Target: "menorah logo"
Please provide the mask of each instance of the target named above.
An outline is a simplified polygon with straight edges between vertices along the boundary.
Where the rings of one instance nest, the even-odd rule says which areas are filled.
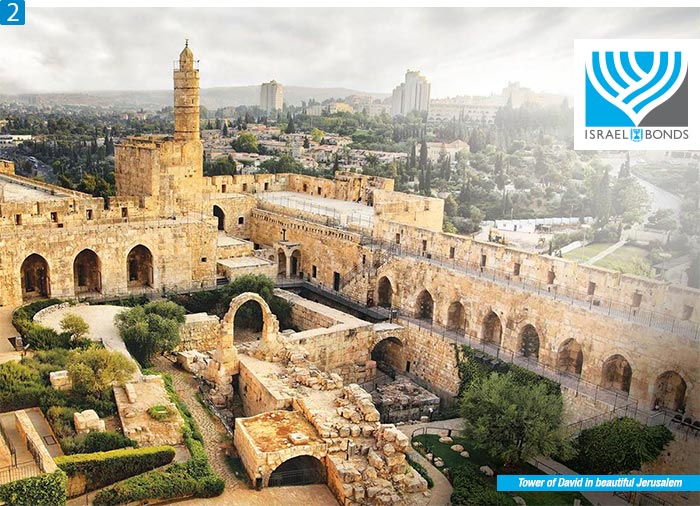
[[[618,51],[592,51],[587,55],[585,99],[586,103],[586,127],[681,127],[688,126],[688,62],[681,51]]]

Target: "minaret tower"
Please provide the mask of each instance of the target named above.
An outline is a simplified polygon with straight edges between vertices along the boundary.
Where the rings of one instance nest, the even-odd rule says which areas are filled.
[[[198,62],[195,62],[193,54],[186,39],[185,47],[181,53],[174,72],[174,140],[179,141],[191,141],[200,139],[199,77]]]

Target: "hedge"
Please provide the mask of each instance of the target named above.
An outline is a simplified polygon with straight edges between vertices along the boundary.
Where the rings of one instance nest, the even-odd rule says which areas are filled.
[[[674,437],[672,432],[663,425],[655,426],[646,426],[631,418],[621,418],[608,421],[597,426],[581,431],[574,442],[577,453],[576,457],[565,463],[570,468],[582,474],[616,474],[627,473],[633,470],[640,470],[643,464],[655,460],[661,453],[664,448]]]
[[[86,482],[86,491],[95,490],[125,479],[167,464],[171,462],[175,455],[175,449],[169,446],[160,446],[134,449],[124,449],[101,452],[64,456],[55,458],[56,464],[70,477],[84,474]]]
[[[486,483],[483,476],[475,465],[465,461],[464,464],[451,471],[452,475],[452,480],[453,492],[451,496],[451,502],[453,506],[513,506],[515,503],[511,497],[506,493],[498,492]]]
[[[182,415],[185,423],[182,429],[184,441],[192,457],[186,462],[173,464],[162,470],[155,470],[130,478],[98,492],[94,499],[93,506],[115,506],[130,502],[154,499],[168,499],[188,497],[204,498],[217,496],[224,492],[225,484],[220,477],[214,474],[209,465],[202,437],[191,414],[185,405],[179,399],[172,386],[172,378],[164,373],[163,378],[168,393]]]
[[[61,445],[63,450],[66,455],[100,452],[105,452],[118,449],[137,446],[137,442],[120,433],[107,431],[105,432],[94,432],[73,437],[66,437],[61,440]]]
[[[0,485],[0,502],[5,502],[7,506],[65,506],[66,502],[66,476],[63,471],[59,470],[53,473],[37,476],[11,482],[4,485]]]

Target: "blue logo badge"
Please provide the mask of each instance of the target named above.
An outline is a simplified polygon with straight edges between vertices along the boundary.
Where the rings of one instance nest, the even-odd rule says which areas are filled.
[[[592,51],[587,57],[585,73],[586,127],[688,127],[688,62],[682,51]]]
[[[632,128],[631,131],[631,137],[632,141],[637,142],[641,142],[643,139],[643,129],[641,128]]]

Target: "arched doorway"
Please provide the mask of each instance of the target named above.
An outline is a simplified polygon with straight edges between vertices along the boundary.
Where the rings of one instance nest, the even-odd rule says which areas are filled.
[[[129,253],[127,257],[128,287],[153,287],[153,257],[149,249],[142,245],[136,245]]]
[[[485,318],[482,327],[482,337],[484,341],[500,346],[502,333],[502,327],[501,320],[495,312],[491,311]]]
[[[78,254],[74,260],[73,266],[74,280],[74,290],[76,294],[85,293],[97,293],[101,292],[101,263],[96,253],[89,249],[85,249]]]
[[[298,249],[293,251],[290,260],[290,269],[292,277],[296,277],[301,275],[301,253]]]
[[[285,252],[280,248],[278,251],[278,277],[287,277],[287,267],[286,262],[287,260]]]
[[[237,342],[247,342],[260,340],[262,333],[264,322],[262,308],[259,302],[255,300],[248,300],[239,307],[235,314],[233,324],[235,337]]]
[[[632,375],[632,370],[630,365],[626,358],[621,355],[617,354],[610,357],[604,362],[602,372],[601,386],[610,389],[629,393]]]
[[[465,315],[464,308],[461,302],[456,301],[451,303],[448,309],[447,328],[451,330],[463,330],[465,327]]]
[[[378,290],[378,305],[382,307],[391,307],[393,304],[393,298],[394,292],[390,280],[385,276],[379,278],[377,292]]]
[[[434,302],[432,297],[427,290],[423,290],[419,295],[416,302],[416,306],[415,310],[417,318],[427,321],[432,322],[433,318],[434,306]]]
[[[378,369],[388,374],[398,371],[402,371],[404,366],[403,344],[397,337],[388,337],[378,342],[371,351],[371,359],[377,363]]]
[[[218,222],[217,227],[218,230],[223,231],[225,230],[225,216],[224,212],[218,205],[214,205],[213,208],[213,215],[217,218]]]
[[[657,377],[655,384],[654,405],[651,407],[658,408],[663,408],[674,411],[682,411],[685,406],[685,400],[687,385],[684,379],[676,371],[666,371]]]
[[[268,482],[268,487],[274,487],[317,484],[326,484],[326,473],[324,465],[318,458],[308,455],[302,455],[288,460],[279,465],[270,475]]]
[[[50,275],[47,261],[41,256],[37,254],[31,254],[22,263],[20,272],[21,276],[21,283],[23,299],[28,300],[35,298],[42,298],[50,296]]]
[[[526,324],[521,331],[519,341],[519,352],[525,357],[532,357],[538,360],[539,356],[540,341],[538,333],[534,326]]]
[[[561,371],[573,374],[580,375],[582,371],[583,357],[581,346],[575,339],[571,338],[563,342],[559,348],[557,360],[557,368]]]

